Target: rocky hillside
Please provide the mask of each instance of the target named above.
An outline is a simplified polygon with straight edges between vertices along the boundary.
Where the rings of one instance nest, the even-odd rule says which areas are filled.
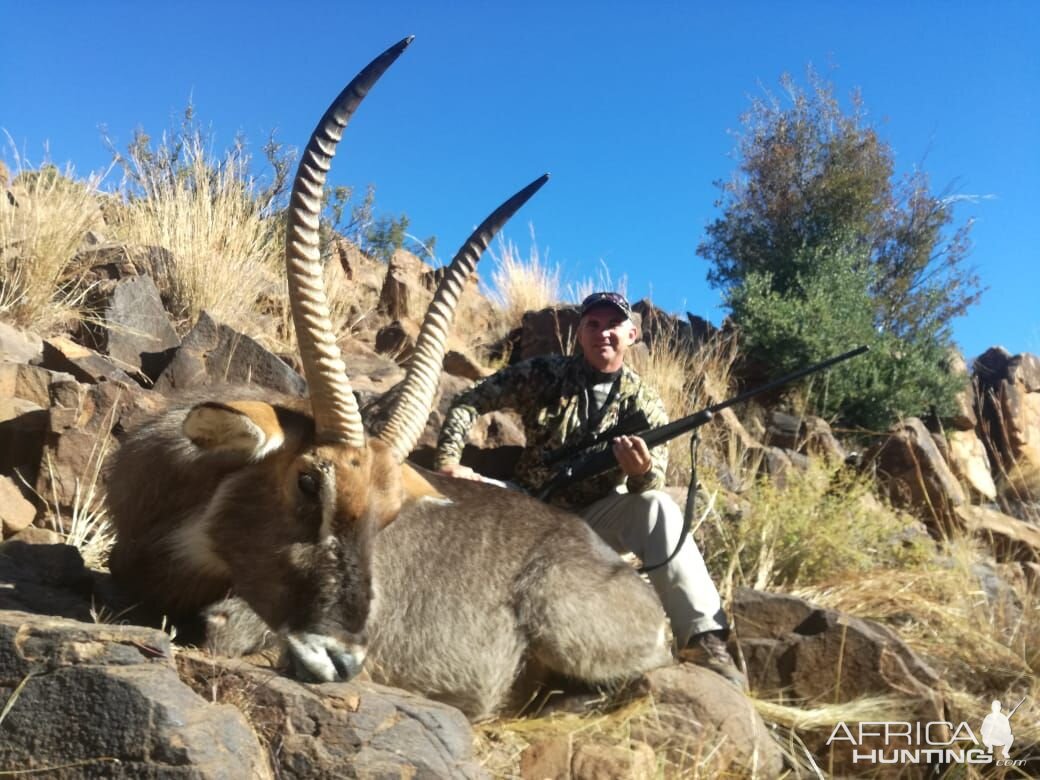
[[[962,721],[977,731],[994,698],[1014,707],[1014,760],[1040,760],[1036,674],[1040,667],[1037,588],[1040,565],[1040,359],[993,348],[962,369],[971,382],[953,419],[909,419],[868,439],[847,439],[819,419],[797,414],[791,396],[725,413],[705,432],[697,536],[728,602],[735,625],[729,648],[748,674],[753,693],[747,698],[711,673],[688,664],[659,669],[632,688],[576,712],[570,699],[514,720],[471,725],[453,708],[368,682],[302,686],[272,668],[179,646],[169,631],[132,624],[132,594],[117,593],[107,578],[103,464],[129,430],[181,391],[230,382],[252,383],[283,393],[305,395],[277,274],[271,274],[234,322],[214,310],[192,314],[179,303],[170,279],[179,259],[174,249],[106,239],[104,203],[80,227],[41,307],[63,299],[62,316],[33,318],[26,284],[18,297],[13,269],[39,247],[13,233],[14,213],[29,208],[39,193],[13,187],[4,191],[0,331],[0,772],[28,770],[66,777],[683,777],[879,774],[875,764],[855,760],[856,751],[965,747]],[[410,351],[438,272],[403,251],[384,266],[342,241],[331,241],[327,250],[347,366],[369,426],[377,426]],[[566,306],[540,309],[508,322],[474,284],[467,292],[444,365],[439,400],[412,460],[426,464],[449,398],[503,362],[569,349],[576,313]],[[672,415],[724,398],[738,388],[732,337],[698,320],[675,318],[644,302],[637,304],[644,339],[634,358],[657,385],[679,382]],[[507,476],[523,440],[519,426],[507,413],[480,421],[465,461],[490,476]],[[844,739],[863,722],[945,723],[924,737]],[[684,442],[673,444],[674,490],[681,493],[689,472]],[[904,775],[924,775],[937,758],[899,762]],[[966,771],[1015,776],[1018,769],[989,763]],[[681,367],[676,381],[663,364]]]

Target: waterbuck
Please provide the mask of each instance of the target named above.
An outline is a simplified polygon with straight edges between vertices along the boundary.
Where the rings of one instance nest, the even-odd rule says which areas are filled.
[[[411,41],[407,38],[377,57],[342,92],[319,123],[300,161],[289,208],[286,259],[292,310],[311,400],[277,398],[256,388],[223,388],[178,405],[134,431],[109,463],[107,501],[118,537],[110,559],[111,572],[124,589],[151,609],[176,618],[209,611],[212,644],[244,653],[270,633],[284,640],[298,675],[323,682],[355,676],[365,660],[373,678],[452,703],[474,718],[488,716],[513,702],[521,679],[539,668],[594,684],[618,683],[671,660],[666,618],[654,593],[581,519],[513,491],[422,471],[403,462],[420,437],[436,392],[446,337],[462,287],[494,233],[547,179],[542,176],[496,210],[465,243],[442,278],[426,316],[394,410],[377,437],[367,437],[330,324],[318,250],[318,224],[324,179],[343,129],[367,91]]]

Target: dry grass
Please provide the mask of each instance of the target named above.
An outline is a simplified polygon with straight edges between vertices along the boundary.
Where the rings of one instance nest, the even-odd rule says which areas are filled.
[[[670,419],[674,420],[694,413],[727,396],[731,381],[731,372],[737,357],[735,341],[721,335],[710,339],[691,350],[689,345],[674,339],[662,338],[653,351],[637,350],[630,353],[630,364],[660,395]],[[688,483],[691,463],[688,436],[681,436],[669,442],[668,484],[684,484]],[[726,431],[719,423],[712,423],[699,430],[705,448],[716,452],[725,449]]]
[[[767,479],[758,479],[741,497],[746,506],[737,519],[714,514],[703,528],[708,563],[724,596],[730,594],[737,585],[767,590],[807,585],[884,567],[919,564],[932,556],[932,544],[913,518],[885,507],[872,496],[872,483],[843,469],[813,460],[807,472],[790,470],[782,487]]]
[[[81,180],[75,178],[71,167],[60,170],[52,165],[45,165],[36,169],[24,168],[17,157],[18,171],[8,195],[0,189],[0,318],[47,335],[80,318],[80,307],[87,291],[70,273],[70,264],[88,232],[100,228],[104,222],[98,203],[98,187],[105,176],[93,175]]]
[[[527,258],[523,257],[517,245],[500,234],[496,247],[489,248],[493,267],[485,294],[499,312],[503,332],[518,324],[524,312],[539,310],[555,304],[560,300],[561,271],[558,265],[549,265],[547,251],[544,258],[536,243],[532,226],[531,233],[531,246]]]
[[[155,271],[159,287],[170,302],[175,318],[193,322],[201,310],[208,310],[221,321],[250,333],[252,314],[259,302],[282,277],[281,260],[284,249],[284,231],[280,220],[266,218],[257,197],[258,185],[249,172],[249,158],[239,150],[230,151],[221,159],[215,159],[206,148],[203,137],[197,132],[186,137],[181,152],[185,166],[176,176],[169,175],[132,152],[128,159],[146,195],[125,192],[125,207],[112,210],[109,227],[112,239],[130,244],[162,246],[172,253],[174,261]]]

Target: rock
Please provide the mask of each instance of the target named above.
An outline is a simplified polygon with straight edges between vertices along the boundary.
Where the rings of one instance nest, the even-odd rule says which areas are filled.
[[[51,370],[70,374],[78,381],[91,384],[95,384],[104,380],[119,381],[129,384],[133,381],[128,374],[99,353],[82,346],[63,336],[56,336],[44,341],[42,366]]]
[[[112,434],[119,435],[132,428],[144,417],[155,413],[165,401],[159,396],[144,390],[134,383],[108,381],[86,386],[73,381],[53,382],[50,388],[52,403],[48,419],[48,429],[34,486],[37,493],[63,509],[79,506],[80,510],[98,508],[102,495],[99,475],[101,465],[118,444]]]
[[[424,275],[433,270],[413,254],[401,248],[394,252],[387,266],[386,274],[380,294],[379,310],[393,319],[418,319],[423,316],[428,298],[423,280]]]
[[[527,312],[522,317],[519,355],[514,351],[515,362],[546,354],[568,354],[575,342],[578,324],[580,318],[578,308],[571,306],[562,306]]]
[[[750,684],[758,697],[781,695],[788,700],[803,701],[809,706],[838,704],[869,696],[890,696],[905,700],[902,721],[940,722],[945,719],[946,704],[939,692],[941,685],[938,675],[907,646],[896,633],[881,624],[820,608],[796,597],[737,588],[730,610],[737,642],[746,664]],[[832,729],[803,728],[798,731],[807,748],[836,776],[848,776],[854,772],[850,752],[832,751],[825,745]]]
[[[1040,527],[986,507],[968,505],[957,508],[957,513],[967,529],[992,541],[999,560],[1012,560],[1027,561],[1040,559]]]
[[[783,690],[787,695],[810,702],[835,703],[850,701],[860,696],[895,695],[916,697],[941,714],[941,705],[932,689],[939,684],[939,677],[895,633],[883,625],[817,607],[798,597],[737,588],[730,611],[738,643],[746,661],[750,685],[761,694],[770,695]]]
[[[93,602],[101,597],[101,591],[95,589],[95,580],[85,567],[79,551],[73,546],[61,543],[57,534],[49,529],[31,529],[40,532],[38,541],[33,542],[25,530],[15,538],[4,542],[0,547],[0,610],[13,610],[90,621]]]
[[[396,319],[378,330],[374,345],[377,353],[390,357],[400,365],[404,364],[413,352],[420,329],[420,325],[412,319]]]
[[[918,418],[908,418],[889,429],[889,436],[869,449],[865,455],[863,462],[874,465],[879,482],[894,506],[910,509],[931,525],[934,531],[939,532],[956,524],[955,508],[967,502],[965,494],[923,423]]]
[[[306,381],[286,364],[251,338],[215,321],[208,313],[203,312],[195,326],[187,335],[175,357],[156,382],[156,390],[165,393],[184,390],[214,383],[251,383],[288,395],[303,396],[306,392]]]
[[[974,369],[981,406],[980,426],[984,434],[983,438],[994,469],[998,491],[1007,499],[1026,500],[1040,496],[1040,357],[1026,353],[1012,356],[1000,346],[988,350],[976,359]]]
[[[463,453],[462,463],[486,476],[499,479],[509,479],[525,443],[522,423],[514,413],[496,411],[480,417],[471,429],[469,439]],[[443,372],[440,378],[433,408],[418,442],[409,457],[409,461],[425,468],[432,468],[438,434],[449,409],[457,394],[468,387],[471,383]],[[385,424],[400,392],[400,383],[385,394],[366,403],[362,409],[362,416],[370,433],[377,434]]]
[[[58,778],[105,777],[163,778],[172,777],[221,778],[273,778],[264,752],[241,712],[231,706],[208,703],[180,681],[171,658],[169,637],[157,630],[125,626],[96,625],[11,611],[0,613],[0,699],[10,705],[2,724],[4,738],[0,741],[0,767],[33,770]]]
[[[676,768],[688,768],[693,755],[703,757],[703,765],[698,766],[699,773],[711,778],[725,775],[744,776],[753,771],[757,777],[770,778],[779,777],[783,767],[783,756],[751,701],[721,676],[705,668],[690,663],[653,670],[646,675],[643,687],[651,694],[654,704],[651,712],[634,717],[630,725],[631,738],[646,743],[658,753],[663,753]]]
[[[64,372],[55,372],[41,367],[18,363],[0,362],[0,398],[19,398],[29,401],[41,408],[46,408],[50,405],[51,387],[53,383],[73,380],[72,375]]]
[[[364,682],[305,685],[238,660],[216,658],[193,650],[177,654],[182,675],[199,693],[241,707],[277,762],[277,776],[287,778],[341,777],[366,778],[379,777],[478,778],[487,777],[472,757],[472,734],[469,724],[459,710],[402,691]]]
[[[0,397],[0,474],[13,475],[17,474],[30,484],[35,484],[49,426],[49,413],[30,401],[22,399]]]
[[[115,244],[106,242],[102,236],[92,232],[86,236],[83,247],[72,260],[72,267],[82,269],[81,276],[83,285],[102,289],[111,288],[111,283],[141,275],[148,275],[162,286],[169,275],[169,269],[175,261],[173,254],[164,247],[156,246]]]
[[[351,341],[341,344],[341,348],[351,386],[357,395],[367,403],[386,392],[403,379],[405,370],[393,360],[376,352],[360,342]]]
[[[766,423],[764,444],[794,451],[804,455],[814,455],[822,457],[833,463],[842,463],[848,454],[834,436],[828,423],[820,417],[795,415],[778,410],[769,412]]]
[[[18,329],[0,321],[0,361],[9,361],[15,363],[26,363],[37,362],[42,359],[43,347],[42,339],[38,335]]]
[[[992,501],[996,499],[997,492],[985,446],[973,430],[953,430],[947,434],[945,455],[954,474],[968,489],[973,499]]]
[[[967,364],[959,352],[952,350],[950,355],[949,366],[950,373],[964,380],[965,388],[956,394],[954,414],[947,421],[948,426],[958,431],[973,431],[977,425],[976,402],[975,388],[969,380],[969,374]]]
[[[5,476],[0,476],[0,539],[6,538],[32,525],[36,515],[36,507],[26,499],[13,479]]]
[[[493,373],[481,366],[475,358],[463,349],[448,349],[445,354],[443,362],[444,371],[448,374],[473,381],[477,381]]]
[[[31,545],[51,545],[64,544],[61,535],[50,529],[34,526],[30,526],[13,535],[9,541],[16,541]]]
[[[576,742],[573,734],[540,741],[529,746],[523,753],[520,760],[520,777],[525,780],[612,780],[619,777],[628,780],[653,780],[657,775],[654,750],[644,742],[629,740],[622,744],[608,744],[601,740],[580,738]]]
[[[94,347],[111,358],[127,371],[147,377],[151,383],[157,378],[172,357],[174,351],[180,344],[180,340],[163,306],[158,289],[150,276],[140,275],[121,279],[102,288],[96,288],[89,303],[96,321],[87,327]]]

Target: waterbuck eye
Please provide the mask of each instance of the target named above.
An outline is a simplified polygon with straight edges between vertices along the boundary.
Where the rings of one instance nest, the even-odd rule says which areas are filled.
[[[307,472],[301,472],[298,476],[298,488],[303,494],[312,497],[317,497],[319,493],[319,483],[318,479],[313,473]]]

